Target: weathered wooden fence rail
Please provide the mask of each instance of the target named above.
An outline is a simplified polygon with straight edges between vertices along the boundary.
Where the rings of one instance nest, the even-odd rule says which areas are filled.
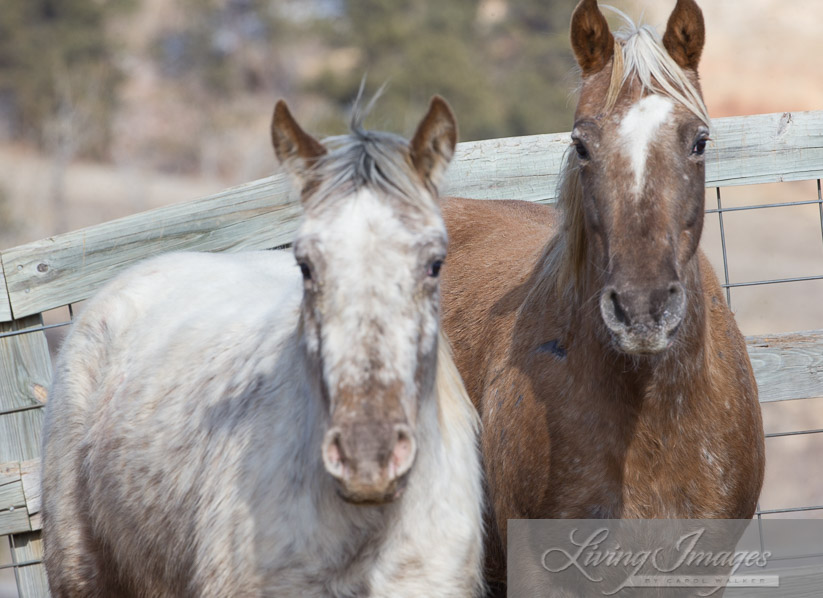
[[[2,251],[0,277],[0,535],[10,535],[21,598],[48,596],[40,560],[42,551],[39,535],[39,459],[42,409],[51,374],[49,351],[42,323],[43,311],[82,301],[113,276],[135,262],[165,252],[177,250],[228,251],[269,248],[290,242],[300,214],[294,190],[280,174],[198,200],[177,204]],[[712,143],[707,152],[707,187],[717,187],[823,178],[823,111],[722,118],[713,121]],[[570,136],[566,133],[460,143],[443,194],[491,199],[512,198],[543,202],[554,202],[558,174]],[[748,338],[748,345],[763,402],[823,396],[823,331]]]
[[[289,181],[280,174],[201,199],[158,209],[3,251],[1,257],[7,295],[0,288],[0,323],[85,299],[116,272],[148,256],[173,250],[228,251],[267,248],[290,242],[300,214]],[[801,113],[760,115],[717,119],[713,122],[712,143],[707,150],[707,187],[815,179],[823,177],[823,111]],[[562,157],[569,144],[569,133],[478,141],[459,144],[456,157],[450,168],[443,194],[487,199],[515,198],[543,202],[554,202]]]

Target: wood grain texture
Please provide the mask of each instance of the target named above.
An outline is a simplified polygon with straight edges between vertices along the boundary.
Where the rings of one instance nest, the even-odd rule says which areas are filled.
[[[820,592],[823,587],[823,574],[818,560],[818,565],[789,568],[780,567],[777,571],[779,578],[779,589],[773,589],[769,595],[778,598],[808,598],[814,596],[820,596]],[[726,591],[723,595],[728,598],[747,598],[751,596],[766,595],[762,589],[756,594],[757,590],[733,589]],[[796,562],[803,562],[803,558],[796,558]],[[765,573],[769,575],[768,569]]]
[[[729,186],[815,179],[823,177],[823,111],[812,111],[715,119],[712,124],[712,141],[707,150],[707,186]]]
[[[2,252],[2,262],[8,275],[7,284],[14,317],[43,312],[43,305],[57,307],[85,299],[119,272],[138,261],[170,251],[234,251],[270,248],[290,242],[297,225],[300,209],[290,185],[283,175],[279,175],[241,186],[201,200],[168,206],[55,237],[49,238]]]
[[[40,459],[21,462],[13,462],[0,464],[0,535],[16,534],[41,529],[42,525],[40,513],[41,506]]]
[[[31,529],[28,515],[25,508],[16,508],[12,510],[0,511],[0,537],[11,534],[24,533]]]
[[[21,480],[21,472],[20,463],[15,461],[16,462],[0,463],[0,486],[16,482]],[[4,508],[0,502],[0,509]]]
[[[748,337],[747,344],[749,355],[757,380],[761,402],[766,402],[819,397],[823,396],[823,330],[815,331]]]
[[[34,561],[37,563],[17,568],[19,598],[48,598],[50,595],[44,566],[39,562],[43,557],[43,547],[40,530],[11,536],[11,547],[17,563]]]
[[[4,273],[2,267],[2,263],[0,263],[0,322],[12,320],[11,306],[7,291]]]
[[[174,250],[223,251],[268,248],[291,241],[300,213],[291,184],[283,175],[276,175],[202,199],[159,209],[6,250],[0,257],[6,276],[11,313],[3,308],[0,296],[0,320],[29,315],[85,299],[120,270],[147,257]],[[752,184],[823,177],[823,111],[717,118],[713,124],[713,143],[707,151],[707,186]],[[570,142],[568,133],[476,141],[458,144],[456,157],[448,171],[442,194],[491,199],[510,198],[544,202],[554,202],[562,157]]]
[[[442,196],[459,196],[480,199],[517,199],[547,203],[554,202],[564,154],[570,143],[570,133],[561,133],[478,141],[458,144],[455,156],[447,172],[446,180],[440,189]]]
[[[27,531],[31,529],[27,510],[20,465],[18,462],[0,464],[0,536],[10,534]]]
[[[41,507],[41,459],[34,459],[32,460],[24,461],[20,463],[21,480],[28,512],[32,516],[40,513]]]
[[[712,123],[712,141],[707,150],[707,187],[745,185],[822,178],[823,174],[823,111],[782,113],[714,119]],[[559,174],[564,154],[569,145],[570,133],[553,134],[488,140],[459,144],[442,190],[444,195],[454,195],[482,199],[519,199],[549,203],[555,201]]]
[[[48,388],[51,378],[51,361],[45,334],[41,331],[0,338],[0,412],[15,409],[42,406],[42,387]],[[6,323],[0,323],[0,333],[25,330],[42,326],[42,318],[37,315]],[[18,457],[4,448],[4,442],[0,438],[0,462],[17,458],[24,459],[29,457],[21,452]],[[30,456],[39,455],[39,446],[30,448],[36,451]],[[4,418],[10,415],[0,415],[0,421]]]
[[[0,332],[31,330],[25,334],[0,338],[0,411],[41,404],[36,398],[35,385],[49,388],[51,379],[51,362],[47,343],[44,332],[37,329],[42,326],[42,317],[38,313],[10,323],[0,323]],[[43,415],[41,407],[0,415],[0,462],[15,461],[38,461],[40,456],[41,434]],[[42,598],[49,595],[45,571],[43,564],[35,564],[17,569],[19,598]],[[12,554],[16,563],[42,559],[42,544],[39,531],[11,534],[10,539]],[[10,517],[26,516],[25,529],[31,529],[28,512],[23,508],[9,512]],[[25,498],[27,485],[22,481],[23,471],[22,466],[20,486]],[[29,489],[32,499],[39,495],[39,490]],[[23,521],[11,522],[19,531]],[[30,470],[37,466],[28,462],[25,467]]]
[[[7,510],[21,508],[25,508],[25,497],[23,489],[22,480],[20,478],[16,481],[0,485],[0,510]]]

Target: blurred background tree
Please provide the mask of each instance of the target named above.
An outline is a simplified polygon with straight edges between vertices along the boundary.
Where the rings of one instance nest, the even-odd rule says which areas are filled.
[[[386,81],[389,85],[378,110],[393,122],[412,124],[434,92],[445,96],[455,109],[461,128],[461,139],[466,140],[547,132],[568,127],[570,112],[568,88],[562,84],[574,65],[567,41],[568,19],[577,0],[538,1],[458,0],[405,3],[397,0],[347,0],[332,43],[357,49],[358,61],[345,73],[329,67],[308,84],[308,89],[329,94],[341,107],[351,100],[363,73],[368,73],[368,88],[373,91]]]
[[[115,45],[107,34],[106,21],[130,6],[132,0],[111,0],[107,2],[92,0],[12,0],[5,2],[0,14],[0,112],[7,138],[31,142],[51,156],[49,202],[55,228],[62,231],[68,226],[65,187],[66,168],[77,155],[105,159],[110,146],[113,122],[122,75],[115,56]]]
[[[368,93],[387,82],[387,91],[378,111],[385,127],[402,127],[414,122],[432,94],[438,93],[450,100],[459,118],[463,140],[545,132],[568,127],[569,110],[567,76],[573,65],[567,42],[568,19],[576,0],[462,0],[409,2],[390,0],[180,0],[172,12],[151,0],[5,0],[0,16],[0,118],[6,138],[23,139],[41,145],[72,142],[73,152],[104,159],[109,149],[125,77],[123,61],[149,62],[156,71],[161,85],[176,87],[180,103],[204,112],[198,124],[214,131],[227,123],[232,101],[243,96],[285,94],[297,102],[306,98],[326,105],[325,114],[315,114],[319,130],[336,132],[364,74],[368,74]],[[112,31],[122,30],[134,11],[163,10],[172,15],[147,32],[142,47],[129,49],[114,41]],[[198,168],[199,159],[181,160],[183,169]]]
[[[572,56],[568,44],[568,22],[576,0],[175,0],[0,0],[0,172],[8,205],[0,237],[20,241],[63,231],[182,198],[156,197],[148,174],[210,181],[210,190],[268,175],[276,168],[267,131],[275,99],[285,97],[306,129],[321,136],[342,133],[360,82],[367,75],[367,96],[386,82],[386,91],[366,125],[410,135],[433,93],[443,95],[452,105],[459,121],[461,141],[567,130],[571,121]],[[22,189],[13,161],[31,151],[46,163],[41,168],[30,158],[32,174]],[[79,180],[79,165],[91,161],[104,170],[92,185]],[[98,197],[93,214],[68,207]],[[23,230],[20,237],[4,232],[11,228]],[[99,180],[126,180],[100,185]],[[190,196],[204,193],[199,185]]]
[[[71,144],[76,152],[101,158],[105,156],[111,137],[111,127],[122,77],[116,58],[116,46],[107,33],[106,23],[133,5],[133,0],[5,0],[0,15],[0,113],[7,137],[27,140],[42,147],[58,144]]]

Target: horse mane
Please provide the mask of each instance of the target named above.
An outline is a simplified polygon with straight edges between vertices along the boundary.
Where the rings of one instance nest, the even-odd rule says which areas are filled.
[[[661,37],[655,28],[645,24],[638,26],[625,13],[611,6],[603,6],[619,15],[623,21],[623,27],[614,33],[615,49],[609,88],[606,94],[606,114],[613,109],[626,82],[635,77],[642,87],[643,92],[664,94],[679,102],[698,117],[707,126],[711,125],[708,111],[699,91],[682,68],[673,60],[663,45]],[[579,160],[576,152],[568,150],[564,158],[558,185],[557,204],[562,220],[560,229],[544,248],[541,258],[542,269],[540,280],[532,292],[541,294],[538,300],[545,301],[560,294],[569,294],[564,299],[584,299],[580,295],[584,288],[587,244],[579,170]]]
[[[379,91],[365,108],[360,107],[360,94],[353,107],[348,134],[326,138],[322,141],[328,152],[317,160],[310,172],[318,185],[308,199],[305,208],[310,209],[343,198],[364,188],[375,189],[386,195],[396,198],[405,204],[435,210],[439,209],[437,198],[427,191],[411,161],[408,141],[401,136],[387,132],[366,130],[362,123],[378,97]]]
[[[663,45],[661,37],[655,28],[646,24],[637,26],[625,13],[611,6],[602,6],[620,16],[624,26],[614,34],[615,42],[615,50],[610,85],[607,94],[606,113],[613,108],[624,85],[633,75],[640,82],[643,91],[667,95],[682,104],[704,122],[705,126],[710,126],[710,118],[705,104],[698,89],[691,81],[684,70],[673,60]]]
[[[460,374],[455,363],[450,342],[441,328],[439,332],[435,392],[438,403],[438,415],[441,432],[445,442],[453,441],[455,435],[464,438],[468,435],[476,435],[480,428],[480,418],[468,394]]]

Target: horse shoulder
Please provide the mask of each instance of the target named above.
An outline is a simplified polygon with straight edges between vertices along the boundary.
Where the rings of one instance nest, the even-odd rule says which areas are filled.
[[[47,414],[44,488],[47,520],[59,521],[62,514],[77,508],[71,501],[90,500],[85,519],[94,536],[112,540],[142,529],[143,542],[124,547],[134,577],[169,578],[169,571],[176,571],[178,585],[186,576],[186,566],[196,561],[193,551],[209,546],[225,546],[225,539],[255,532],[237,528],[238,514],[248,507],[250,491],[242,472],[255,469],[248,462],[255,429],[278,415],[254,408],[267,400],[281,406],[292,401],[277,396],[297,390],[267,377],[267,371],[293,371],[294,363],[281,363],[284,345],[296,327],[300,293],[299,273],[288,259],[271,254],[249,254],[237,257],[191,254],[178,254],[154,259],[133,268],[104,288],[88,305],[62,349],[57,376]],[[195,582],[204,588],[225,582],[206,574]],[[176,539],[191,532],[200,540],[182,547]],[[210,562],[237,557],[238,551],[210,555]],[[191,365],[201,359],[210,365],[204,370],[193,370]],[[175,504],[176,520],[168,521],[169,504]],[[245,402],[243,410],[229,409],[230,402]],[[193,514],[210,513],[207,521]],[[178,563],[169,570],[163,562]],[[246,563],[256,562],[250,552]],[[268,389],[273,398],[263,398]],[[119,480],[114,486],[104,481]]]
[[[705,346],[705,355],[708,384],[714,395],[712,415],[719,422],[723,422],[716,439],[723,454],[719,456],[705,455],[707,459],[714,463],[726,462],[725,484],[730,486],[729,491],[738,496],[738,500],[729,502],[733,509],[737,505],[746,505],[745,511],[734,511],[726,516],[749,518],[754,513],[749,506],[754,505],[764,477],[765,450],[762,428],[762,417],[758,397],[758,389],[747,351],[746,343],[726,302],[722,288],[706,257],[701,252],[699,256],[707,317],[707,340]]]

